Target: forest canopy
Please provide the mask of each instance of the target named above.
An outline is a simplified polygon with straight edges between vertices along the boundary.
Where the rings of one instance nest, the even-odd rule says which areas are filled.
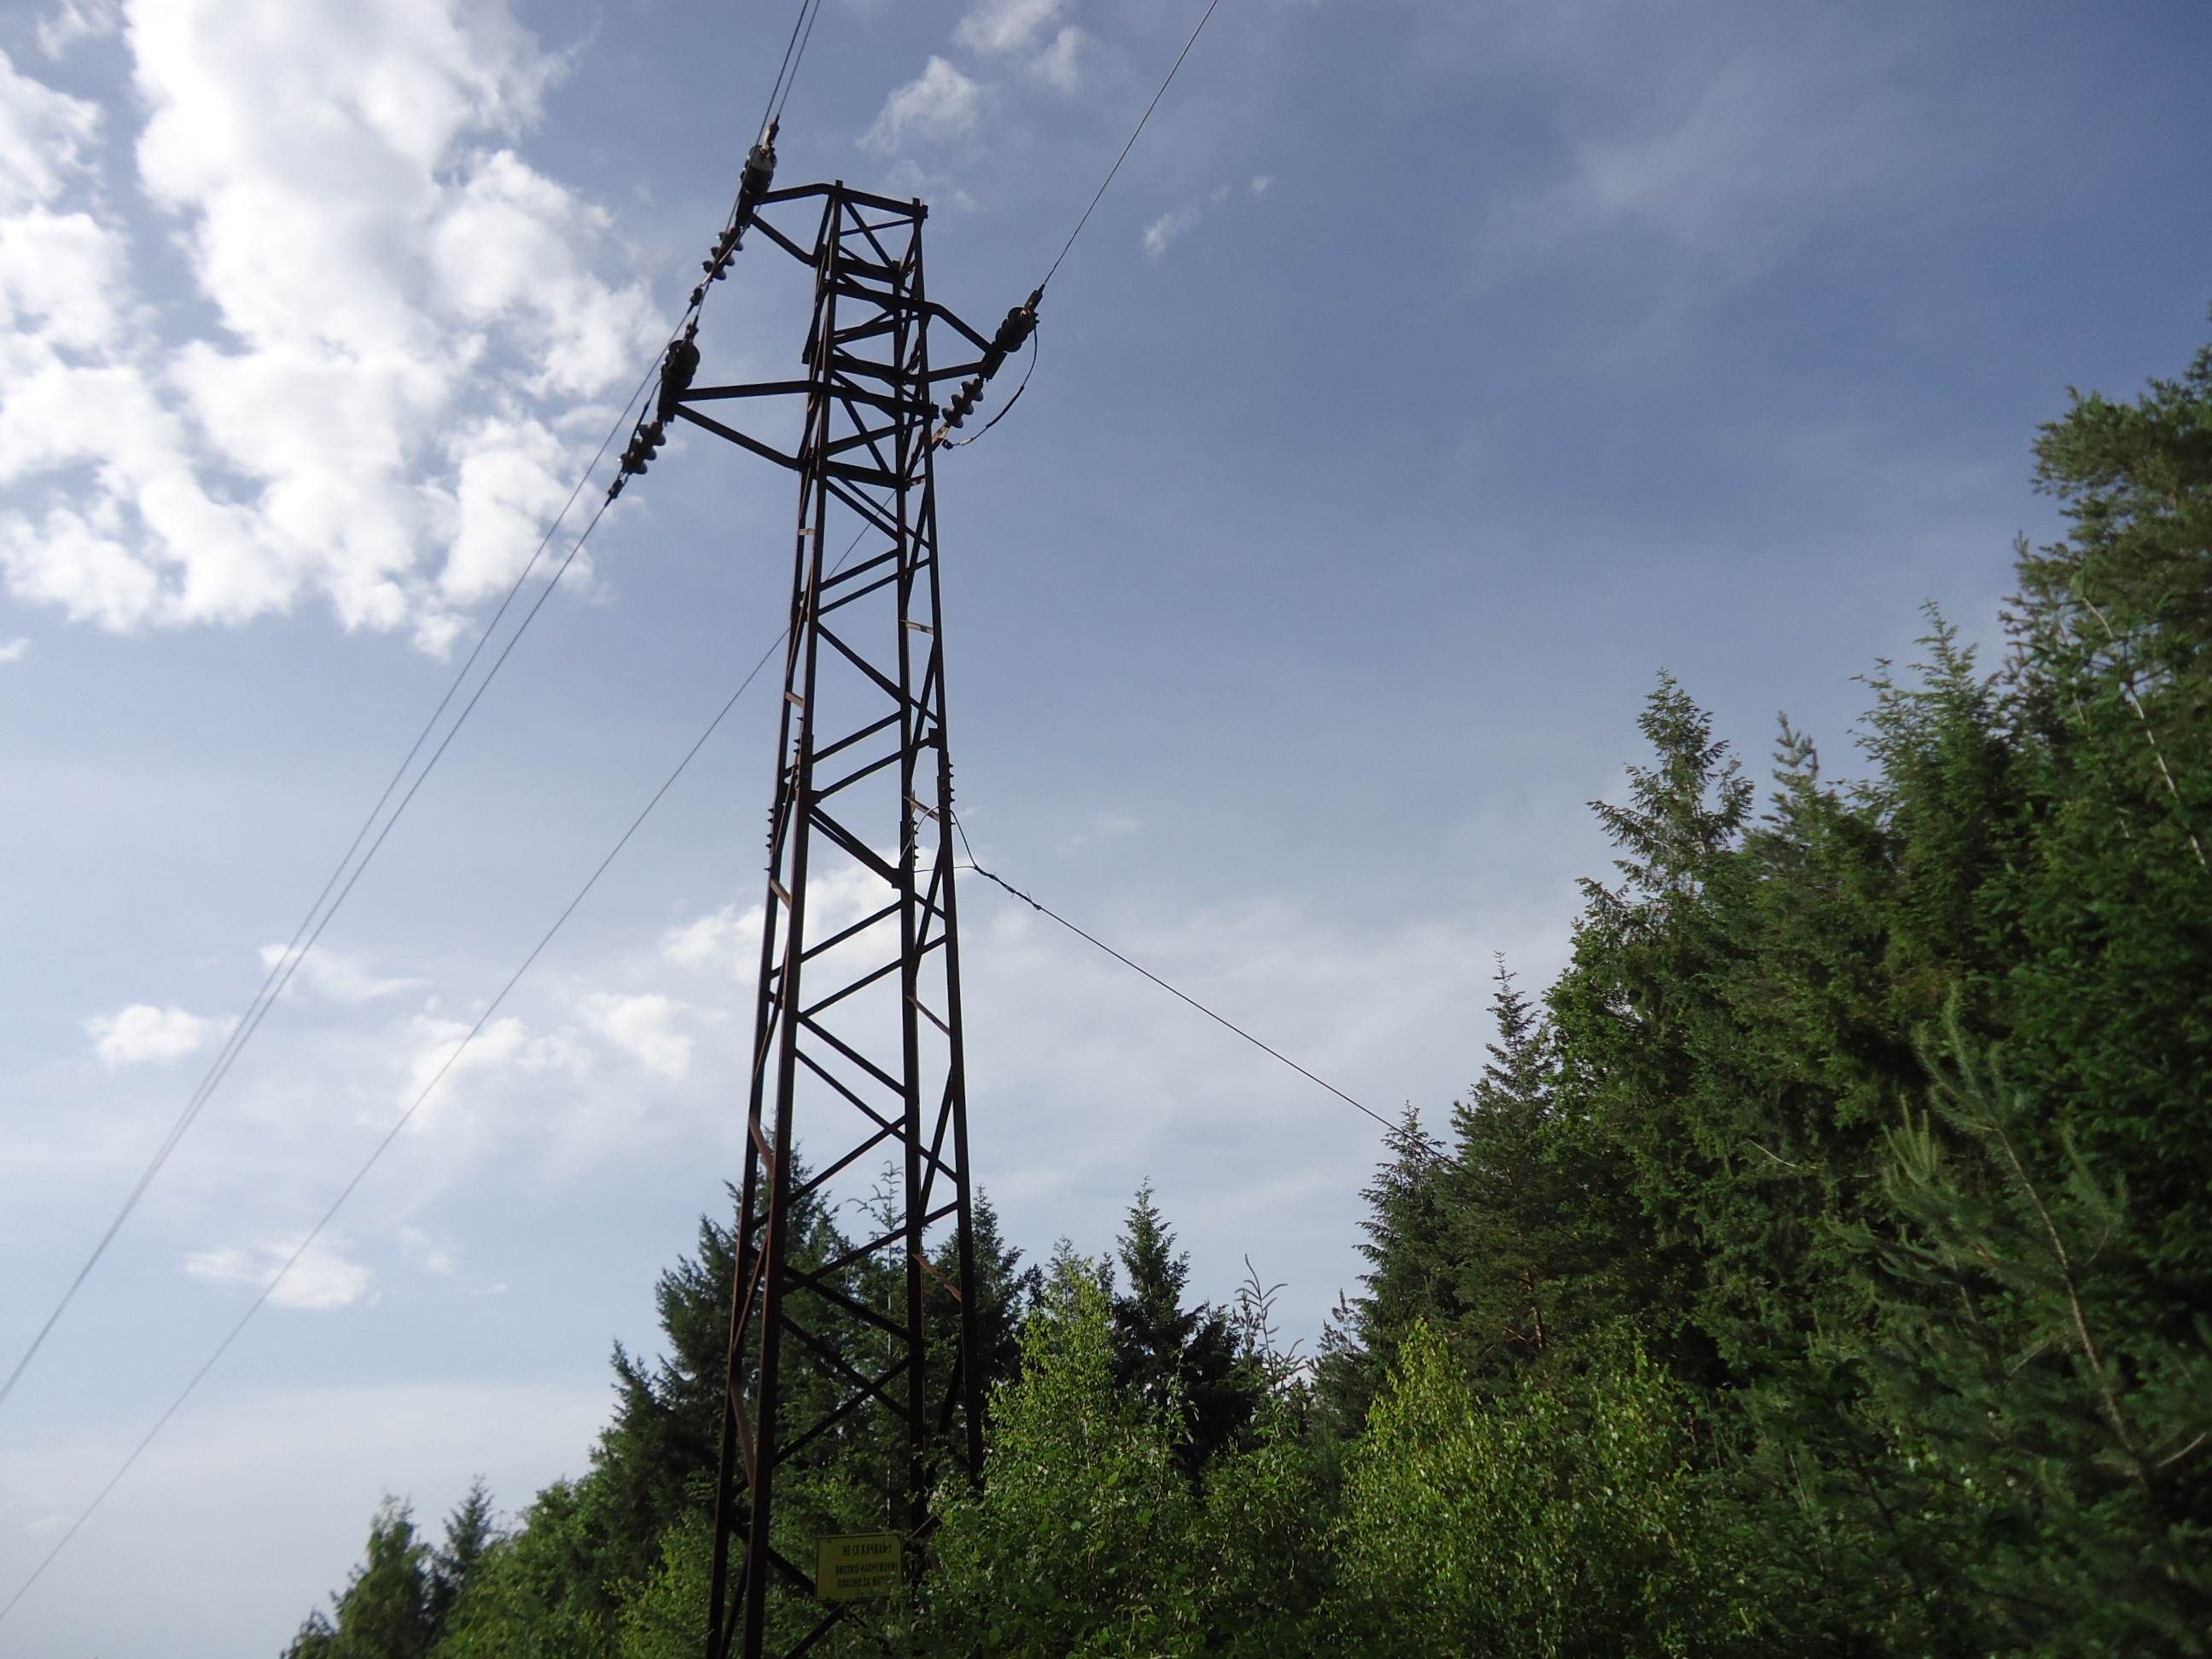
[[[2114,1655],[2212,1654],[2212,349],[2129,403],[2081,395],[2035,441],[2035,484],[2061,503],[2069,535],[2020,555],[2002,658],[1985,662],[1933,614],[1917,663],[1876,665],[1852,763],[1832,774],[1810,737],[1783,723],[1768,782],[1756,782],[1686,689],[1662,673],[1644,708],[1626,801],[1594,806],[1619,854],[1612,876],[1585,881],[1568,967],[1538,994],[1498,967],[1494,1042],[1466,1097],[1429,1121],[1409,1111],[1368,1188],[1364,1273],[1310,1363],[1284,1351],[1259,1283],[1227,1308],[1187,1304],[1188,1261],[1146,1191],[1113,1253],[1028,1267],[981,1212],[990,1474],[983,1491],[947,1486],[908,1590],[848,1617],[821,1651],[929,1655]],[[654,1659],[702,1650],[708,1483],[732,1244],[714,1218],[656,1289],[667,1352],[651,1363],[616,1349],[617,1410],[581,1476],[548,1486],[503,1528],[479,1488],[429,1540],[400,1503],[380,1510],[353,1581],[300,1630],[291,1659]],[[859,1435],[823,1452],[781,1499],[823,1531],[865,1525],[884,1511],[883,1458]],[[811,1214],[805,1248],[829,1261],[847,1248],[829,1213]]]

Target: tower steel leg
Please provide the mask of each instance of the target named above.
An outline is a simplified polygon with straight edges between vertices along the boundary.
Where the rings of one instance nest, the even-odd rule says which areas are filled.
[[[716,1480],[708,1659],[805,1652],[844,1610],[815,1601],[811,1531],[830,1523],[794,1481],[839,1446],[879,1445],[885,1459],[883,1527],[914,1540],[928,1530],[928,1492],[947,1478],[980,1478],[982,1449],[972,1223],[933,447],[933,384],[979,366],[931,369],[930,324],[945,322],[980,351],[989,343],[925,296],[921,234],[926,208],[847,190],[841,183],[763,195],[753,225],[814,274],[804,381],[693,387],[694,351],[664,391],[663,410],[799,472],[799,506],[763,924],[721,1451]],[[874,1156],[890,1168],[863,1241],[827,1261],[814,1220],[827,1185]],[[792,454],[726,422],[727,411],[785,397],[804,398],[803,434]],[[821,220],[810,242],[776,228],[778,214],[818,198]]]

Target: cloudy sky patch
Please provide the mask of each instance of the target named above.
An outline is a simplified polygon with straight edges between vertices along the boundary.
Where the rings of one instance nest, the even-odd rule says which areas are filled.
[[[1566,958],[1580,877],[1611,873],[1587,803],[1618,793],[1656,673],[1674,672],[1756,772],[1784,708],[1841,772],[1874,661],[1911,661],[1927,600],[1993,650],[2014,536],[2059,528],[2028,485],[2030,440],[2075,385],[2119,394],[2186,363],[2212,299],[2203,81],[2212,25],[2175,7],[1524,4],[1223,5],[1044,295],[1035,379],[1012,416],[939,464],[948,679],[959,811],[979,860],[1376,1110],[1441,1121],[1482,1063],[1493,951],[1538,992]],[[0,17],[0,629],[7,996],[0,998],[0,1338],[27,1343],[131,1186],[562,503],[698,279],[784,37],[763,15],[628,8],[619,29],[556,0],[60,0]],[[738,1175],[794,501],[787,474],[726,446],[678,436],[608,514],[0,1414],[0,1597],[27,1572],[441,1067],[445,1079],[192,1400],[0,1631],[0,1646],[190,1658],[276,1650],[354,1561],[381,1492],[442,1510],[483,1471],[507,1510],[587,1456],[611,1339],[653,1352],[652,1286]],[[976,1167],[1015,1242],[1102,1249],[1147,1177],[1191,1253],[1196,1294],[1230,1296],[1249,1256],[1305,1338],[1355,1276],[1375,1124],[979,877],[961,881]],[[824,8],[779,135],[781,185],[830,179],[928,200],[929,295],[987,330],[1044,276],[1199,11],[1099,0]],[[732,381],[796,372],[807,276],[758,236],[707,304],[702,374]],[[457,1061],[461,1042],[763,652],[768,669]],[[860,919],[865,889],[825,881],[808,898],[829,926]]]

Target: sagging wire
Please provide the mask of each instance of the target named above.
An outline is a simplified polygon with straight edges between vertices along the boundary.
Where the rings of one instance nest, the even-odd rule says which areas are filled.
[[[703,304],[712,283],[724,280],[763,198],[771,190],[777,163],[775,143],[782,115],[819,13],[821,0],[802,0],[765,106],[757,139],[748,151],[736,199],[702,268],[702,279],[690,292],[686,308],[661,357],[662,394],[650,415],[641,412],[606,499],[618,498],[630,477],[644,473],[664,443],[679,394],[689,388],[701,360],[696,337]]]
[[[951,821],[968,858],[965,866],[1174,996],[1382,1126],[1386,1131],[1395,1132],[1397,1126],[1352,1097],[1073,922],[977,862],[964,830],[956,813]]]
[[[962,383],[951,403],[939,412],[942,424],[928,441],[932,447],[965,447],[951,441],[948,433],[961,425],[980,398],[986,386],[1008,357],[1034,338],[1039,322],[1037,309],[1044,291],[1041,285],[1022,304],[1010,309],[975,365],[978,373]],[[1021,388],[994,419],[965,442],[971,442],[1002,418],[1029,384],[1026,374]],[[1033,352],[1030,372],[1034,373],[1035,356]]]
[[[1032,321],[1030,335],[1030,360],[1020,384],[1003,408],[976,432],[963,439],[954,441],[949,435],[949,430],[940,430],[937,441],[940,447],[950,448],[964,447],[973,443],[987,434],[1010,413],[1026,391],[1036,371],[1040,349],[1038,343],[1041,330]],[[951,419],[948,410],[945,428],[949,428],[958,424],[957,420]]]
[[[771,88],[760,131],[763,137],[771,135],[795,81],[799,61],[803,58],[819,9],[820,0],[802,0],[775,81]]]
[[[659,360],[660,392],[656,404],[641,412],[605,497],[610,503],[620,496],[629,477],[644,473],[665,440],[667,423],[673,416],[678,398],[690,385],[701,362],[696,336],[704,301],[712,283],[726,278],[731,260],[742,246],[743,234],[751,224],[759,203],[772,185],[777,160],[775,145],[781,118],[769,116],[762,139],[750,148],[742,174],[738,195],[726,225],[702,266],[702,280],[691,290],[685,311]]]
[[[73,1538],[186,1401],[325,1230],[489,1022],[495,1012],[711,737],[769,658],[765,653],[760,664],[719,710],[703,732],[478,1018],[429,1080],[423,1085],[353,1176],[129,1455],[0,1612],[3,1620]]]
[[[1057,271],[1115,178],[1218,6],[1219,0],[1209,0],[1204,13],[1123,147],[1039,286],[1040,294]]]
[[[722,278],[761,198],[773,185],[775,136],[821,2],[802,0],[764,111],[761,140],[750,150],[736,200],[676,330],[634,389],[538,543],[303,918],[108,1225],[4,1380],[0,1380],[0,1402],[5,1401],[141,1200],[252,1038],[511,653],[631,474],[642,471],[664,440],[665,422],[677,395],[688,387],[699,363],[696,339],[698,315],[710,283]],[[605,501],[388,817],[384,813],[477,663],[657,372],[662,393],[649,422],[642,410]]]
[[[980,398],[984,385],[994,375],[1000,361],[1036,329],[1036,312],[1048,287],[1120,170],[1218,4],[1220,0],[1209,0],[1204,12],[1044,276],[1024,305],[1010,313],[992,347],[998,357],[987,351],[980,374],[963,383],[957,395],[943,413],[944,425],[935,441],[942,447],[963,447],[976,441],[1005,417],[1026,389],[1036,368],[1036,353],[1017,392],[989,422],[970,437],[955,441],[945,434],[957,427]],[[1017,318],[1026,318],[1025,326],[1013,345],[1000,349]]]
[[[650,371],[635,388],[427,720],[259,987],[110,1223],[0,1387],[0,1402],[6,1400],[145,1194],[227,1077],[453,741],[596,526],[596,513],[419,769],[414,765],[499,630],[500,624],[530,579],[652,376]]]
[[[546,949],[741,699],[789,635],[788,625],[780,630],[742,681],[553,922],[521,962],[428,1083],[421,1090],[311,1229],[112,1476],[77,1516],[51,1551],[0,1610],[3,1620],[88,1521],[192,1394],[356,1191],[429,1097],[489,1024],[492,1017]],[[830,568],[832,577],[843,568],[867,532],[865,526]]]

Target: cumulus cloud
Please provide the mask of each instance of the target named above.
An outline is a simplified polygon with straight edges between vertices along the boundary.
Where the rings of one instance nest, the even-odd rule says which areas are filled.
[[[663,937],[660,953],[672,963],[691,969],[722,972],[748,977],[756,972],[764,919],[763,905],[745,907],[732,904],[669,930]]]
[[[1073,93],[1080,84],[1082,60],[1092,44],[1090,37],[1073,24],[1054,27],[1069,9],[1068,0],[979,0],[963,16],[953,32],[956,44],[986,57],[1021,58],[1030,76],[1064,93]]]
[[[410,1104],[441,1078],[441,1101],[466,1075],[514,1071],[531,1075],[562,1072],[579,1076],[589,1067],[589,1054],[558,1032],[533,1037],[523,1019],[511,1017],[490,1020],[471,1042],[468,1041],[471,1023],[439,1018],[427,1014],[414,1018],[409,1030],[417,1048],[409,1066],[405,1098]]]
[[[953,36],[958,44],[977,52],[998,56],[1024,51],[1067,10],[1066,0],[980,0],[962,16]]]
[[[330,1000],[344,1003],[363,1002],[415,988],[428,982],[416,978],[374,978],[356,961],[318,949],[310,950],[295,970],[294,984],[303,983]],[[259,955],[264,966],[273,966],[285,957],[288,948],[278,944],[262,946]]]
[[[172,1061],[191,1055],[228,1029],[228,1021],[198,1017],[174,1006],[164,1008],[148,1004],[135,1004],[114,1014],[96,1016],[85,1022],[85,1030],[94,1038],[98,1057],[111,1067],[154,1061]]]
[[[750,981],[757,973],[764,913],[763,905],[732,903],[665,932],[660,943],[660,955],[668,963],[693,970],[727,973]],[[811,938],[823,938],[851,926],[885,903],[886,891],[878,878],[855,865],[846,865],[811,877],[807,884],[808,927]],[[887,862],[896,858],[892,849],[878,848]]]
[[[366,1266],[349,1260],[335,1243],[319,1238],[309,1244],[270,1293],[269,1301],[278,1306],[324,1311],[355,1304],[370,1293],[373,1275]],[[229,1245],[187,1255],[184,1268],[190,1275],[212,1283],[247,1286],[258,1290],[269,1285],[293,1253],[293,1246],[266,1245],[252,1249]]]
[[[665,995],[654,994],[629,995],[597,993],[585,999],[582,1011],[592,1028],[639,1060],[647,1069],[675,1080],[688,1075],[693,1052],[693,1037],[677,1030],[679,1020],[689,1012],[687,1006]]]
[[[860,141],[864,149],[890,155],[915,143],[940,143],[964,136],[975,128],[983,97],[980,86],[945,59],[933,54],[920,77],[893,90],[874,123]]]
[[[16,596],[112,629],[246,620],[319,598],[349,627],[409,628],[434,648],[459,631],[463,608],[513,578],[562,499],[580,453],[563,418],[627,376],[659,327],[640,285],[611,283],[593,269],[609,228],[605,212],[526,165],[513,147],[558,66],[499,4],[450,0],[368,0],[319,13],[310,28],[285,0],[138,0],[124,12],[143,125],[132,179],[103,169],[97,148],[103,112],[0,62],[0,477],[14,500],[0,520],[0,567]],[[181,248],[186,270],[141,270],[131,238],[103,204],[131,187],[179,228],[149,254]],[[146,294],[187,287],[221,325],[204,338],[164,338]],[[55,15],[55,38],[93,29],[106,13],[80,2]]]
[[[117,0],[62,0],[53,11],[40,20],[37,30],[41,48],[49,58],[58,58],[79,40],[111,37],[121,28],[121,13]]]
[[[32,643],[28,637],[19,637],[0,645],[0,663],[10,663],[21,660],[28,652]]]
[[[1082,82],[1083,62],[1089,53],[1091,39],[1078,27],[1071,26],[1060,30],[1050,46],[1030,60],[1030,73],[1065,94],[1077,92]]]
[[[1184,208],[1164,214],[1146,227],[1142,236],[1142,246],[1146,255],[1154,261],[1160,259],[1175,242],[1198,223],[1201,216],[1196,208]]]

